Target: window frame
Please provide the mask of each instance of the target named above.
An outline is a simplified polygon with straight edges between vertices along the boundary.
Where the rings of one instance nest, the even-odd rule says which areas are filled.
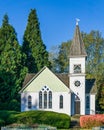
[[[81,73],[81,64],[75,64],[73,65],[73,70],[75,74],[78,74]],[[80,69],[78,70],[78,69]],[[79,68],[78,67],[79,67]]]
[[[44,91],[44,109],[48,108],[47,107],[47,91]]]
[[[28,97],[28,109],[31,109],[32,107],[32,96],[30,94]]]
[[[39,94],[39,108],[42,109],[42,91],[40,91]]]
[[[60,95],[59,100],[59,108],[62,109],[63,109],[63,95]]]
[[[41,90],[40,92],[39,90],[39,109],[52,109],[52,91],[46,86],[44,86]]]
[[[52,107],[52,92],[50,90],[48,94],[49,98],[48,96],[49,101],[48,104],[48,108],[51,109]]]

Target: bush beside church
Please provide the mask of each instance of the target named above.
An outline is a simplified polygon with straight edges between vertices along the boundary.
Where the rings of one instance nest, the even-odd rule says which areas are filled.
[[[94,115],[89,115],[81,116],[80,119],[80,124],[81,128],[90,128],[100,126],[104,126],[104,114],[98,114]]]

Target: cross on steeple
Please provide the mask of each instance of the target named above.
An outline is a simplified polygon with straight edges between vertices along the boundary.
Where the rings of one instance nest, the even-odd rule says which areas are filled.
[[[81,20],[77,18],[76,18],[76,25],[78,25],[78,22]]]

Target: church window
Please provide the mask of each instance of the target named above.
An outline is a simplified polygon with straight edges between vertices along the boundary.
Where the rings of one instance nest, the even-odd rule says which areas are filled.
[[[76,64],[78,65],[74,65],[74,73],[81,73],[81,64]]]
[[[87,94],[86,99],[86,108],[89,109],[90,105],[90,98]]]
[[[39,107],[41,110],[42,106],[42,91],[40,91],[39,94]]]
[[[45,90],[44,95],[44,108],[47,108],[47,92]]]
[[[30,95],[28,97],[28,108],[31,109],[32,105],[32,99]]]
[[[64,96],[60,95],[60,107],[62,110],[63,106],[63,97]]]
[[[52,93],[53,92],[49,91],[49,108],[52,108]]]
[[[40,109],[45,108],[43,109],[52,108],[52,93],[50,89],[46,86],[44,86],[39,93],[39,107]]]

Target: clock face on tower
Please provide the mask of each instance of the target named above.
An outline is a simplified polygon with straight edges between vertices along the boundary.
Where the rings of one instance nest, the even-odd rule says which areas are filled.
[[[80,81],[76,80],[74,83],[75,86],[78,87],[81,85]]]

